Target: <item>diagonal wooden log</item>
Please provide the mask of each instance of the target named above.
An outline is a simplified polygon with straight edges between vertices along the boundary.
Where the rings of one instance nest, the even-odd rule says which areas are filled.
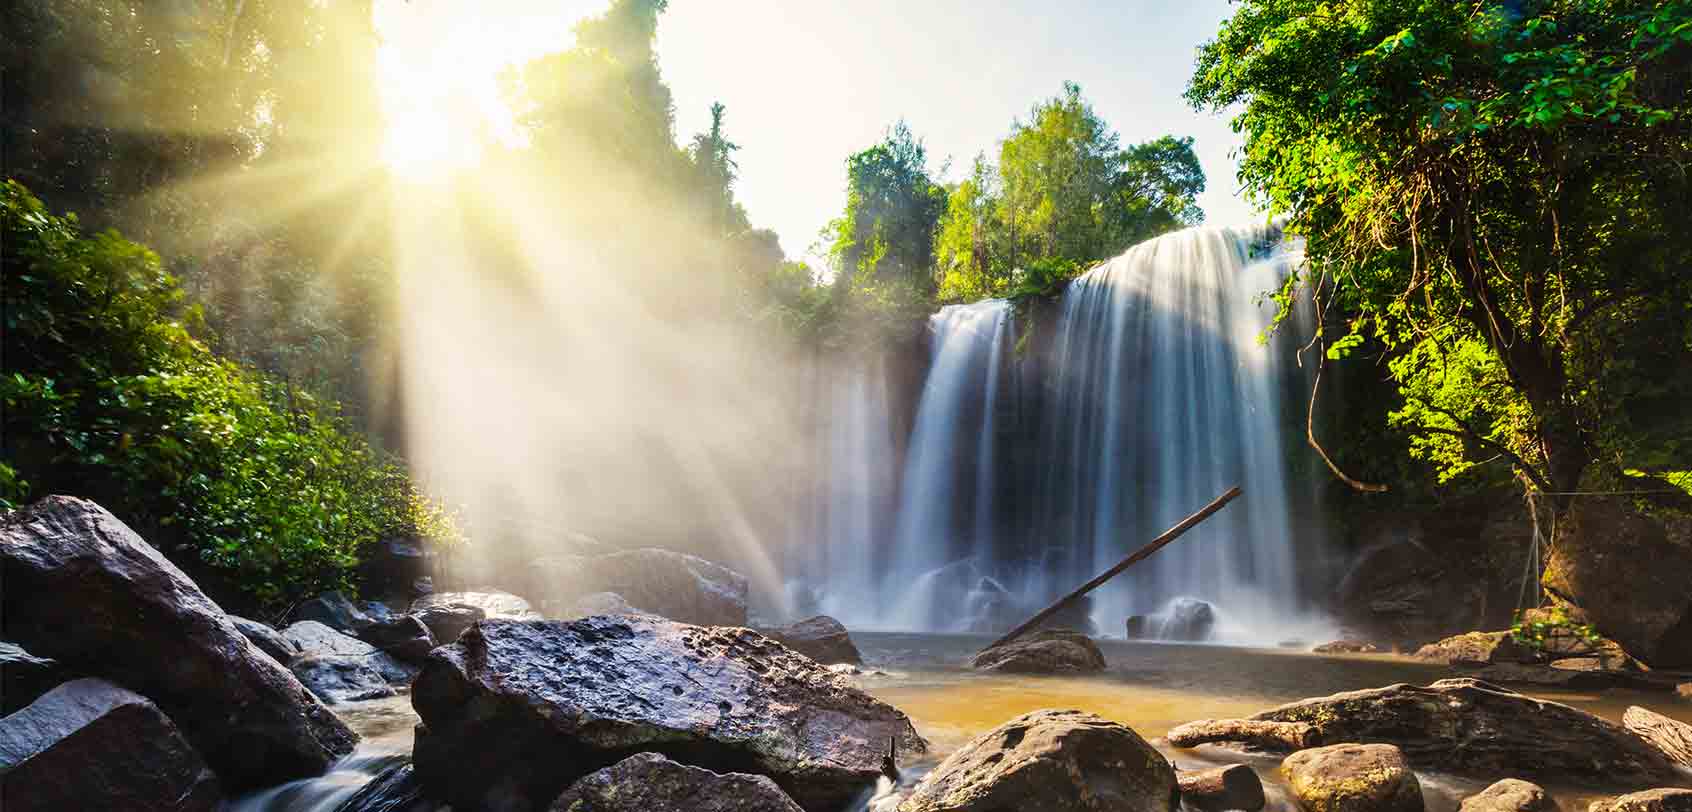
[[[988,646],[984,650],[1000,646],[1012,641],[1033,629],[1069,604],[1175,540],[1194,526],[1208,518],[1242,493],[1238,486],[1231,488],[1207,505],[1169,529],[1144,546],[1113,566],[1039,612],[1029,619],[1011,630]]]

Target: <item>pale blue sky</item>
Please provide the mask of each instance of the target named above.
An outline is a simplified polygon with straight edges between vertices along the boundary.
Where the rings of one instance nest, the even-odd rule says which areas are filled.
[[[1181,98],[1197,48],[1230,12],[1227,0],[1122,0],[1007,0],[1003,2],[876,0],[839,3],[797,0],[673,0],[659,24],[659,56],[664,77],[674,91],[679,141],[707,127],[710,103],[726,103],[729,136],[740,145],[738,194],[755,225],[776,229],[789,256],[803,255],[844,202],[844,158],[876,141],[888,126],[902,117],[924,141],[936,169],[950,156],[956,178],[979,151],[995,154],[998,142],[1035,101],[1057,94],[1064,80],[1077,81],[1097,110],[1130,144],[1167,134],[1192,135],[1210,185],[1200,202],[1212,224],[1252,220],[1253,212],[1235,193],[1233,150],[1240,144],[1222,117],[1192,111]],[[440,122],[440,99],[460,92],[493,109],[494,77],[503,66],[571,45],[574,21],[603,10],[606,0],[434,0],[424,3],[378,0],[377,21],[390,46],[384,53],[390,100],[403,95],[396,119],[412,123],[405,131],[433,136],[398,145],[423,161],[453,154],[451,126]]]

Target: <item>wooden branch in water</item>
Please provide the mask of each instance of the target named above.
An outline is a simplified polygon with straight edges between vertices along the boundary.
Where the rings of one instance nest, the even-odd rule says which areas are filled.
[[[1174,747],[1190,748],[1205,744],[1228,742],[1238,742],[1267,750],[1284,751],[1295,751],[1317,746],[1320,742],[1319,731],[1309,723],[1237,719],[1201,720],[1183,724],[1169,731],[1165,739]]]
[[[1671,760],[1684,767],[1692,767],[1692,724],[1683,723],[1637,706],[1628,707],[1623,717],[1623,726],[1668,756]]]
[[[1066,606],[1173,541],[1192,527],[1206,519],[1242,493],[1238,486],[1232,488],[1198,511],[1194,513],[1112,567],[1055,602],[989,645],[988,649],[1003,645],[1021,636],[1058,612]]]

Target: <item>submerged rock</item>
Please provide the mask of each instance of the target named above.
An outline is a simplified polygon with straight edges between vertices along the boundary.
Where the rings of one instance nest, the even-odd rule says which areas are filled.
[[[1261,780],[1250,766],[1241,763],[1228,766],[1198,771],[1178,771],[1176,775],[1182,803],[1204,812],[1222,812],[1226,810],[1242,810],[1256,812],[1265,806],[1266,799]]]
[[[1535,784],[1517,779],[1504,779],[1493,784],[1479,793],[1469,797],[1462,802],[1459,812],[1560,812],[1560,807],[1543,788]]]
[[[119,812],[212,812],[220,807],[220,793],[216,778],[171,720],[146,698],[102,679],[80,679],[57,687],[23,709],[0,720],[0,805],[10,812],[57,812],[61,810],[115,810]]]
[[[234,615],[228,615],[229,620],[242,635],[255,646],[281,664],[285,666],[301,654],[299,646],[288,639],[277,630],[263,623]]]
[[[1064,629],[1048,629],[1028,634],[1005,644],[987,649],[974,656],[970,667],[980,670],[1014,673],[1038,674],[1087,673],[1105,670],[1106,663],[1102,653],[1094,641],[1077,631]]]
[[[1692,789],[1662,788],[1637,792],[1607,800],[1597,801],[1591,804],[1588,812],[1692,812]]]
[[[592,593],[612,592],[645,612],[686,623],[706,625],[746,626],[748,585],[746,576],[703,558],[656,548],[649,548],[598,555],[556,557],[543,562],[544,584],[536,587],[549,590],[543,597],[565,607]]]
[[[1422,812],[1424,807],[1419,783],[1403,754],[1397,747],[1385,744],[1340,744],[1296,752],[1284,760],[1281,769],[1293,793],[1307,812]]]
[[[406,664],[366,642],[342,633],[316,621],[300,621],[281,631],[284,637],[300,648],[301,656],[325,659],[338,658],[361,664],[380,674],[388,683],[408,683],[416,673],[416,668]]]
[[[642,753],[630,757],[581,778],[564,791],[548,808],[553,812],[657,812],[664,810],[695,812],[801,812],[800,807],[766,776],[740,773],[719,774],[706,769],[679,764],[655,753]]]
[[[489,620],[476,624],[453,644],[434,649],[413,687],[412,701],[422,720],[416,734],[415,756],[419,778],[432,795],[469,810],[528,810],[551,802],[572,780],[646,750],[715,770],[768,775],[801,806],[814,812],[838,809],[878,777],[889,740],[897,740],[900,753],[922,753],[927,747],[904,714],[858,690],[846,679],[748,629],[692,626],[649,616],[596,616],[569,622]]]
[[[1155,749],[1130,728],[1087,713],[1071,710],[1041,710],[1020,716],[970,741],[929,773],[898,806],[898,812],[999,812],[1003,810],[1048,810],[1052,812],[1171,812],[1178,804],[1174,769]]]
[[[0,642],[0,715],[10,714],[26,706],[57,686],[73,678],[71,672],[55,660],[35,656],[14,643]]]
[[[331,654],[300,656],[290,666],[290,670],[315,695],[328,704],[376,699],[394,696],[396,692],[385,677],[373,668],[362,658]]]
[[[54,496],[0,519],[0,561],[5,569],[4,614],[7,634],[35,654],[51,657],[83,673],[112,677],[156,702],[211,765],[227,789],[253,788],[318,774],[352,749],[357,738],[282,665],[253,646],[195,583],[109,512],[86,500]]]
[[[832,617],[820,615],[785,626],[762,628],[756,630],[796,651],[824,664],[846,663],[859,664],[863,661],[846,628]]]

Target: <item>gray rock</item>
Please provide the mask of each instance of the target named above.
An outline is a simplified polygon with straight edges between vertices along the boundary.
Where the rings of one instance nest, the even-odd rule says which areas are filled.
[[[825,664],[843,663],[858,664],[862,662],[862,658],[845,627],[832,617],[820,615],[788,625],[755,629],[761,633],[804,655]]]
[[[1315,653],[1376,653],[1380,650],[1375,644],[1364,641],[1344,639],[1346,640],[1337,640],[1316,646],[1311,650]]]
[[[34,656],[14,643],[0,642],[0,715],[10,714],[26,706],[57,686],[74,678],[71,671],[52,659]]]
[[[299,647],[273,628],[260,622],[229,614],[228,619],[249,642],[284,666],[288,664],[301,653]]]
[[[197,752],[184,739],[175,725],[150,701],[115,684],[97,679],[82,679],[60,685],[20,711],[0,719],[0,797],[7,812],[57,812],[61,810],[116,810],[120,812],[211,812],[220,806],[218,782]]]
[[[694,812],[801,812],[800,807],[766,776],[738,773],[719,774],[706,769],[679,764],[655,753],[640,753],[583,777],[568,788],[549,807],[552,812],[656,812],[663,810]]]
[[[1419,783],[1403,753],[1395,746],[1384,744],[1339,744],[1294,753],[1283,761],[1281,769],[1293,794],[1307,812],[1423,812],[1424,806]]]
[[[746,626],[748,581],[743,575],[706,559],[656,548],[649,548],[589,556],[565,556],[544,560],[538,571],[544,574],[544,581],[534,587],[547,605],[569,606],[591,593],[615,592],[629,604],[646,612],[682,622],[706,625]]]
[[[1517,779],[1503,779],[1463,801],[1459,812],[1560,812],[1560,806],[1543,788],[1535,784]]]
[[[336,630],[349,634],[354,634],[372,619],[340,592],[330,591],[301,603],[291,612],[291,617],[295,622],[304,621],[315,621]]]
[[[1242,810],[1256,812],[1265,806],[1266,799],[1261,780],[1249,765],[1235,764],[1224,767],[1197,771],[1178,771],[1176,776],[1182,804],[1205,812],[1222,812],[1226,810]]]
[[[1590,805],[1589,812],[1692,812],[1692,789],[1661,788],[1632,793],[1612,799],[1596,801]]]
[[[1542,689],[1583,690],[1604,690],[1615,686],[1618,681],[1616,673],[1602,670],[1586,670],[1548,665],[1501,662],[1472,671],[1463,672],[1465,676],[1495,684],[1525,686]]]
[[[361,657],[330,654],[300,656],[289,666],[295,676],[314,694],[326,703],[333,705],[347,702],[368,700],[394,696],[396,692],[385,677]]]
[[[512,593],[494,590],[482,591],[437,592],[417,598],[411,605],[411,614],[440,607],[468,607],[480,610],[485,618],[539,619],[540,615],[535,612],[528,601]]]
[[[1655,517],[1638,511],[1630,496],[1590,496],[1573,501],[1560,525],[1542,580],[1548,589],[1580,607],[1584,620],[1654,669],[1692,667],[1692,591],[1686,588],[1692,580],[1692,519],[1671,511]]]
[[[1086,636],[1073,630],[1047,629],[1025,635],[1005,644],[987,649],[977,654],[971,662],[971,667],[980,670],[1014,673],[1046,674],[1095,672],[1104,670],[1106,662],[1096,643]]]
[[[316,621],[301,621],[291,625],[282,631],[283,636],[299,648],[303,657],[326,658],[338,658],[360,663],[380,674],[387,682],[402,684],[410,682],[417,672],[416,668],[362,640],[342,633]]]
[[[1130,615],[1126,621],[1126,638],[1132,640],[1146,639],[1150,634],[1149,630],[1150,626],[1148,617],[1144,615]]]
[[[576,779],[636,752],[648,751],[718,770],[768,775],[806,810],[836,810],[877,778],[889,738],[899,741],[901,753],[919,754],[927,748],[904,714],[854,688],[846,679],[748,629],[692,626],[648,616],[593,616],[571,622],[488,620],[477,623],[454,643],[434,650],[413,686],[413,704],[422,718],[414,745],[418,775],[427,791],[457,807],[501,812],[545,805]]]
[[[421,662],[436,645],[436,641],[428,626],[415,616],[389,614],[383,617],[373,619],[359,630],[357,638],[403,661],[415,663]]]
[[[86,500],[54,496],[0,518],[0,560],[5,572],[3,607],[7,635],[38,656],[50,657],[82,673],[113,678],[155,701],[210,764],[227,790],[254,788],[319,774],[351,750],[357,738],[283,666],[254,647],[226,616],[187,576],[107,511]]]
[[[454,642],[463,632],[476,622],[486,618],[486,612],[478,607],[460,604],[445,604],[413,610],[412,615],[429,628],[431,635],[438,645]]]
[[[1194,642],[1209,640],[1213,633],[1216,620],[1214,607],[1206,601],[1184,597],[1175,599],[1155,620],[1158,627],[1157,636],[1164,640]]]
[[[1002,810],[1040,810],[1052,812],[1171,812],[1179,803],[1174,769],[1155,749],[1131,729],[1090,714],[1072,710],[1041,710],[1020,716],[970,741],[929,773],[901,802],[897,812],[998,812]]]

